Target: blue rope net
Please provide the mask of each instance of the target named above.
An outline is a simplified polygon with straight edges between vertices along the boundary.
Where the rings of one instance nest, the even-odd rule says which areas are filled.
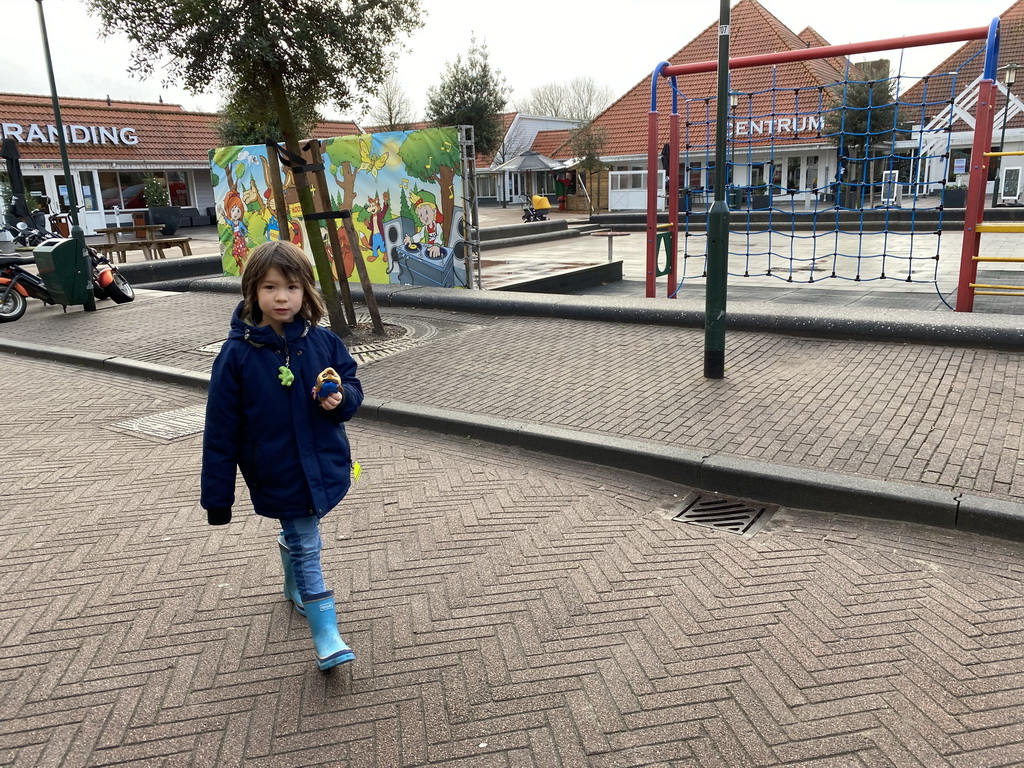
[[[912,283],[931,283],[944,303],[956,286],[939,287],[939,263],[947,187],[957,172],[950,140],[957,117],[958,75],[967,62],[956,70],[915,79],[902,75],[869,78],[847,62],[845,78],[824,86],[788,87],[779,84],[779,69],[772,70],[770,87],[750,92],[733,91],[731,100],[726,199],[730,207],[729,275],[734,277],[769,276],[791,283],[813,283],[830,279],[857,282],[896,280]],[[715,155],[715,97],[689,98],[677,90],[684,133],[680,154],[680,209],[694,214],[713,199]],[[685,282],[706,276],[707,234],[703,219],[683,215],[674,296]],[[825,157],[839,157],[838,167],[827,167]]]

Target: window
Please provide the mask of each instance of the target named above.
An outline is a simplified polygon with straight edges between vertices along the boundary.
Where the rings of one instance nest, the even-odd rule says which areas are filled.
[[[818,186],[818,155],[811,155],[806,158],[807,165],[805,187],[811,190],[816,190]]]
[[[476,177],[477,185],[477,193],[478,197],[497,197],[497,177],[494,175],[485,175],[481,174]]]
[[[144,188],[144,179],[151,172],[131,171],[114,172],[110,171],[99,171],[100,195],[103,208],[109,210],[116,207],[123,209],[142,209],[147,207],[143,192]],[[186,171],[153,171],[152,175],[163,182],[168,188],[171,205],[184,206],[192,205]],[[83,177],[83,190],[86,183]]]
[[[950,151],[950,160],[948,170],[947,180],[956,183],[958,175],[966,174],[968,171],[971,152],[970,148],[964,149],[959,149],[955,148]]]
[[[181,171],[167,171],[166,178],[169,190],[170,201],[171,205],[187,207],[191,205],[191,199],[189,193],[187,179],[185,172]]]
[[[98,201],[94,184],[94,180],[93,171],[80,171],[79,176],[83,199],[79,201],[79,204],[84,205],[86,211],[94,211],[98,210]]]
[[[767,194],[766,185],[766,165],[763,163],[756,163],[751,165],[750,176],[750,187],[761,188],[753,194]]]
[[[800,169],[801,161],[800,157],[789,157],[787,160],[787,181],[786,185],[789,191],[797,191],[800,187]]]
[[[700,162],[696,162],[690,166],[688,173],[688,186],[692,189],[702,188],[702,165]]]
[[[144,188],[143,179],[145,174],[141,172],[121,172],[117,174],[120,188],[120,198],[122,202],[121,207],[127,209],[137,208],[140,209],[147,207],[143,192]]]

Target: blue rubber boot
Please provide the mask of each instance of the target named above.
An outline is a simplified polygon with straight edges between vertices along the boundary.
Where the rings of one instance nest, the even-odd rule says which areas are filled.
[[[296,609],[301,615],[305,616],[306,614],[295,580],[293,567],[290,555],[290,551],[284,541],[283,532],[278,537],[279,550],[284,572],[284,594],[293,604]]]
[[[304,604],[313,639],[318,667],[322,670],[353,661],[356,656],[341,637],[338,631],[334,597],[332,590],[308,596]]]

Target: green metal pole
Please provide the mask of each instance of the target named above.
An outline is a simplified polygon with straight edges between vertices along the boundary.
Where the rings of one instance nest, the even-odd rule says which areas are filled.
[[[44,0],[37,0],[40,26],[50,85],[52,101],[65,181],[67,189],[70,209],[69,214],[72,223],[71,237],[78,242],[79,253],[81,254],[86,275],[86,296],[84,307],[85,311],[95,311],[96,307],[92,284],[92,271],[86,255],[86,243],[83,229],[79,225],[77,202],[74,180],[71,173],[54,75],[42,2]]]
[[[727,176],[727,126],[729,99],[729,71],[730,9],[729,0],[720,0],[720,12],[716,125],[716,154],[714,200],[707,219],[708,246],[708,262],[706,291],[704,378],[719,379],[724,378],[729,219],[729,209],[725,199]]]

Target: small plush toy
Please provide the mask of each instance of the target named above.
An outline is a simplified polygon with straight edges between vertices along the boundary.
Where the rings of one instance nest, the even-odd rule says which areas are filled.
[[[328,367],[317,376],[316,383],[312,391],[313,399],[317,401],[324,399],[330,395],[340,391],[341,383],[341,378],[333,368]]]

